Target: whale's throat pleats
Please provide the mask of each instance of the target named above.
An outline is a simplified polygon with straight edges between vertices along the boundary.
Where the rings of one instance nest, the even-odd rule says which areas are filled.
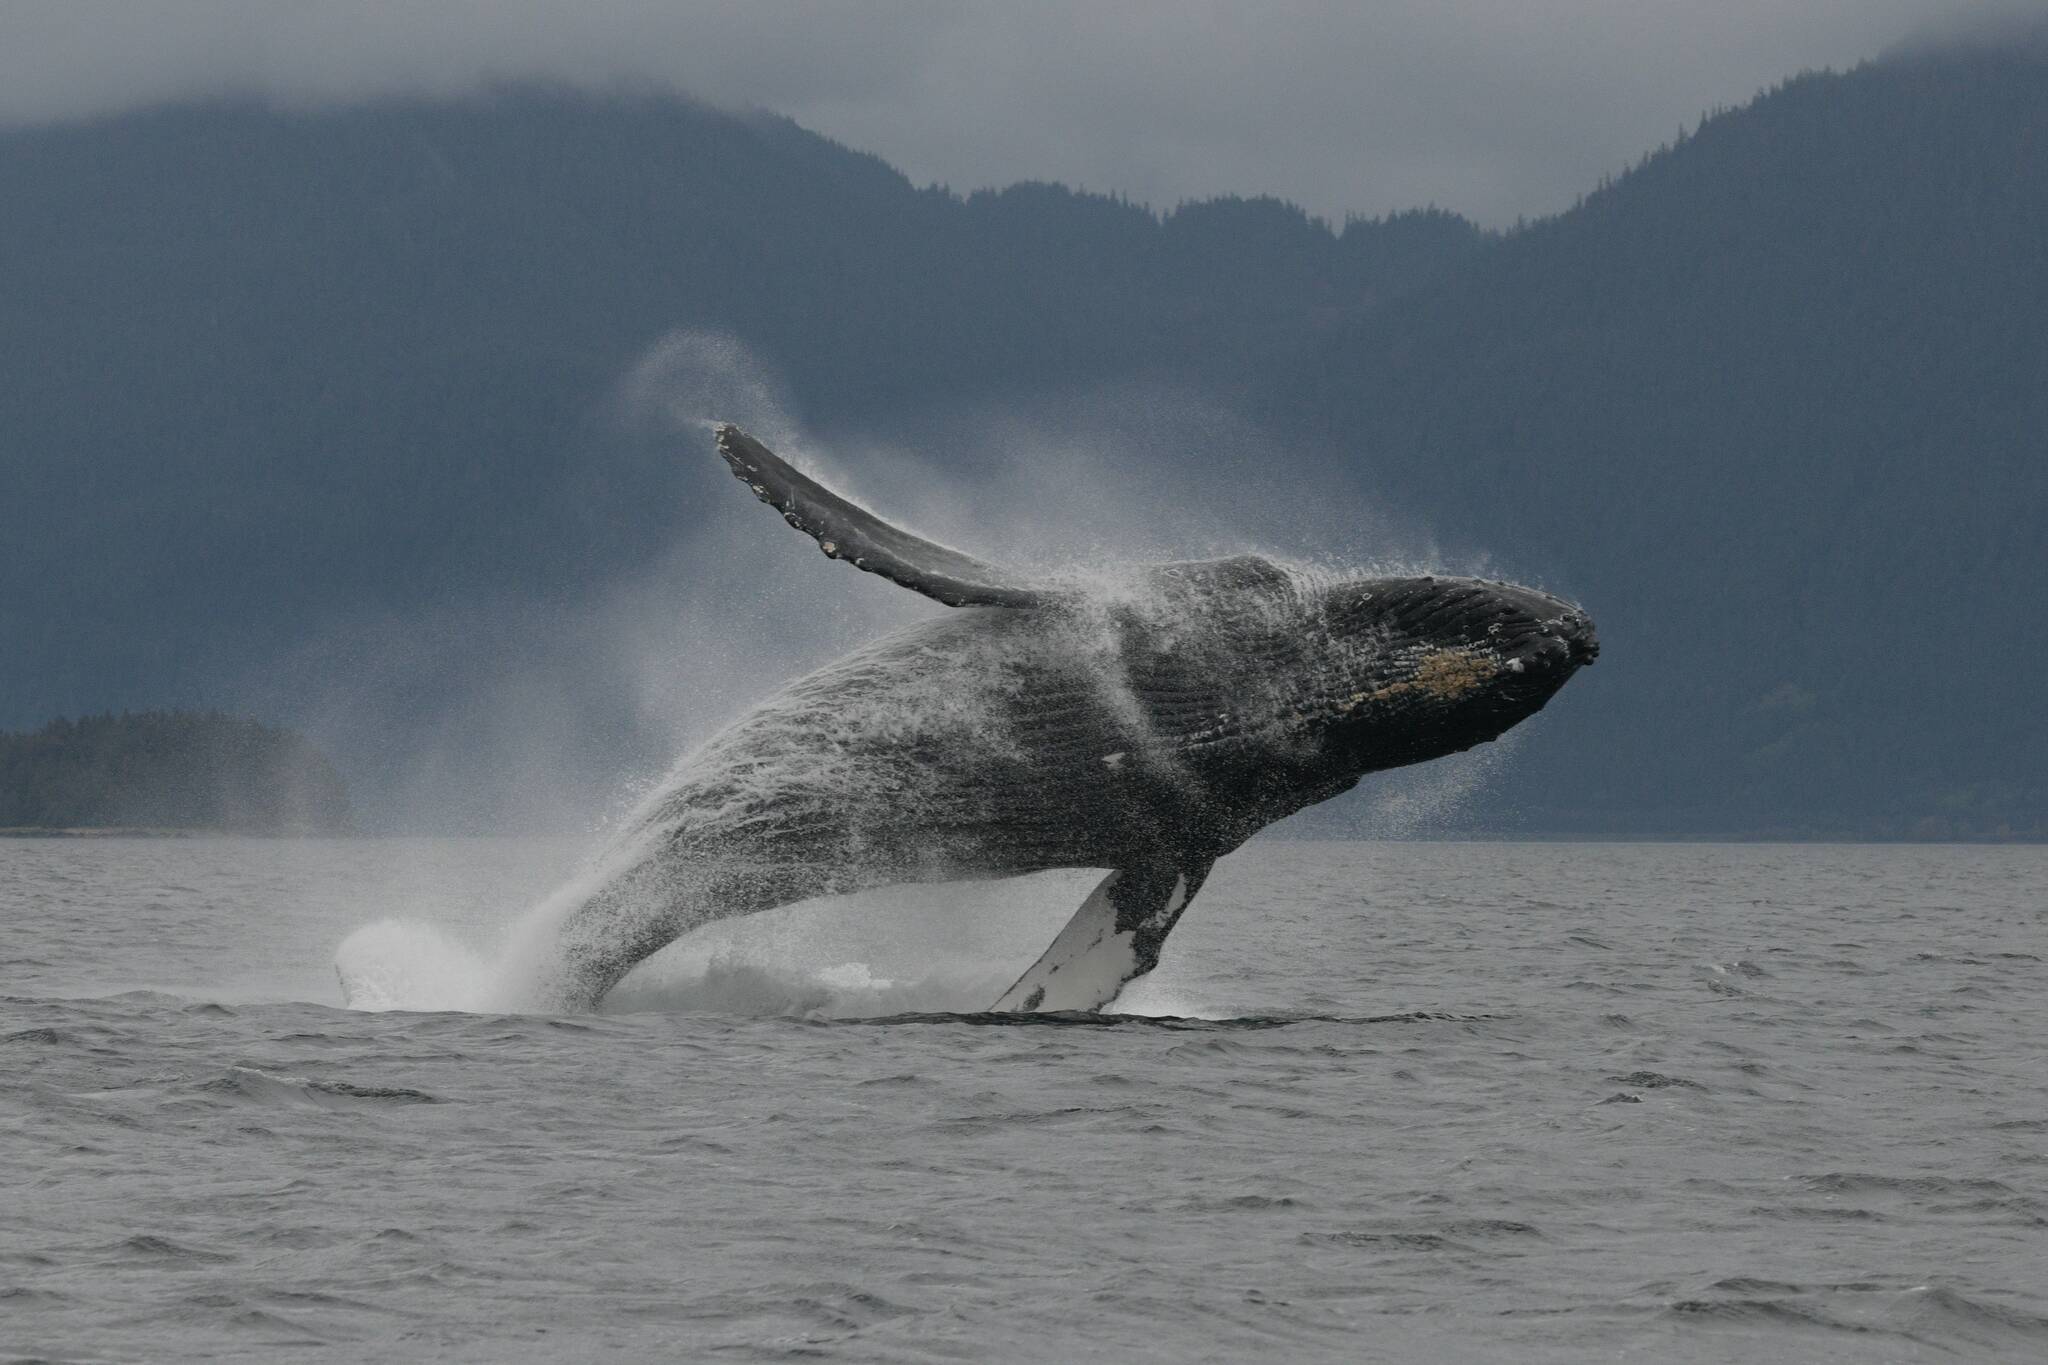
[[[761,500],[776,508],[791,526],[811,536],[829,557],[840,559],[951,606],[1041,607],[1062,599],[1063,594],[1027,575],[996,566],[906,532],[802,473],[741,429],[726,423],[717,429],[718,451],[731,469]]]

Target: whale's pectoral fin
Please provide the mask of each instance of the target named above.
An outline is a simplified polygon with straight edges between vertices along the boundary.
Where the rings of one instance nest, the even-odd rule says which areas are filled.
[[[774,506],[791,526],[813,537],[828,556],[845,561],[951,606],[1039,607],[1061,599],[1064,594],[1017,574],[903,531],[793,468],[763,444],[731,424],[717,428],[717,449],[730,468],[761,500]]]
[[[1109,1005],[1130,981],[1153,970],[1166,937],[1206,877],[1214,859],[1198,858],[1186,861],[1164,861],[1110,872],[1090,895],[1043,955],[991,1008],[996,1012],[1093,1011]]]

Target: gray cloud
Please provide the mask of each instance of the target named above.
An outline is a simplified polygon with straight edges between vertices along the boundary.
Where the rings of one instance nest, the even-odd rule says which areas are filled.
[[[1716,105],[1734,104],[1801,68],[1850,65],[1918,32],[1991,10],[2048,13],[2048,0],[1270,0],[1263,4],[1210,0],[853,0],[782,3],[693,0],[12,0],[0,5],[0,121],[74,118],[168,99],[250,93],[290,103],[362,100],[397,93],[455,94],[498,79],[545,78],[598,88],[619,85],[680,89],[720,104],[759,104],[891,161],[915,178],[965,189],[1034,177],[1123,192],[1159,207],[1223,192],[1281,194],[1333,219],[1434,203],[1495,223],[1554,210]]]

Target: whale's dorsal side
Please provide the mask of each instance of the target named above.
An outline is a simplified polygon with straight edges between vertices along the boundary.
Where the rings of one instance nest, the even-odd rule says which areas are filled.
[[[730,423],[717,428],[717,449],[731,470],[762,501],[774,506],[791,526],[811,536],[829,558],[841,559],[950,606],[1042,607],[1063,599],[1064,594],[1017,574],[903,531],[795,469],[763,444]]]

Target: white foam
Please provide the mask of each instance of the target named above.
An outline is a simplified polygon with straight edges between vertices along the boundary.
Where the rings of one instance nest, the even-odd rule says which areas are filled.
[[[468,1011],[482,1008],[489,995],[494,972],[482,956],[432,925],[385,919],[356,930],[338,947],[335,963],[347,1007],[360,1010]]]
[[[606,996],[605,1012],[662,1011],[851,1018],[898,1014],[979,1012],[988,1009],[1035,958],[1101,873],[1080,869],[1005,880],[899,886],[851,895],[823,898],[704,926],[640,964]]]
[[[1009,969],[955,965],[912,977],[880,976],[869,963],[849,962],[822,968],[807,968],[727,949],[709,957],[682,955],[657,965],[643,965],[606,996],[602,1008],[605,1013],[653,1012],[827,1018],[860,1018],[902,1014],[974,1012],[985,1009],[1009,982]]]
[[[1182,987],[1161,978],[1156,973],[1131,982],[1107,1009],[1109,1013],[1154,1018],[1216,1019],[1228,1017],[1229,1012],[1198,1001]]]
[[[987,1010],[1051,938],[1101,872],[1082,868],[1001,881],[928,884],[819,899],[701,927],[639,965],[606,997],[604,1011],[836,1017]],[[549,1009],[560,959],[559,924],[609,875],[606,857],[520,916],[495,952],[478,948],[429,923],[388,918],[356,930],[338,948],[335,961],[347,1007],[366,1010],[524,1012]]]

